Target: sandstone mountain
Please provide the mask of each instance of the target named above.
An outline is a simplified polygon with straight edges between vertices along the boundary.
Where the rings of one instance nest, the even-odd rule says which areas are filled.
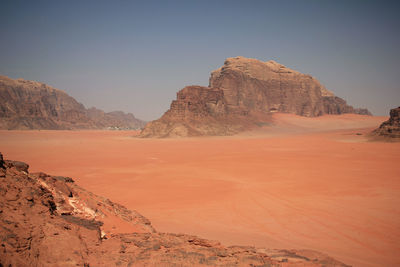
[[[326,114],[334,114],[353,113],[367,115],[371,115],[367,109],[356,109],[351,106],[347,105],[346,101],[334,95],[310,75],[306,75],[288,68],[274,61],[263,62],[258,60],[241,57],[227,59],[222,67],[212,72],[209,81],[209,87],[193,86],[186,87],[177,93],[177,100],[173,101],[169,110],[158,120],[148,123],[140,135],[144,137],[196,136],[205,135],[229,135],[263,125],[269,122],[271,114],[275,112],[293,113],[298,115],[311,117]]]
[[[377,138],[382,138],[387,140],[396,141],[400,141],[400,107],[396,107],[398,108],[391,109],[390,112],[390,116],[389,120],[386,121],[381,124],[380,127],[373,131],[371,135]]]
[[[4,76],[0,76],[0,129],[98,129],[111,128],[138,129],[144,126],[144,122],[136,118],[131,114],[126,114],[122,112],[112,112],[106,113],[103,111],[95,108],[87,109],[80,103],[63,91],[52,87],[42,83],[20,79],[15,80]]]
[[[159,266],[346,266],[346,265],[326,255],[310,250],[296,250],[266,249],[244,246],[225,247],[218,242],[184,234],[159,233],[152,227],[150,221],[139,214],[109,200],[89,192],[75,184],[73,178],[48,175],[44,173],[29,173],[27,163],[5,160],[0,152],[0,266]]]
[[[238,132],[243,131],[252,127],[256,124],[268,123],[271,120],[269,114],[264,114],[253,112],[250,114],[244,110],[233,112],[229,109],[224,96],[224,92],[220,89],[200,86],[187,86],[177,93],[177,99],[172,102],[169,110],[158,120],[149,122],[142,131],[140,137],[176,137],[189,136],[212,135],[232,135]]]

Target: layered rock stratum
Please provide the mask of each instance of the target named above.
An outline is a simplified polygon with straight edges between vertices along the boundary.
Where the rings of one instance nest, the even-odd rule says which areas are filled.
[[[352,113],[366,115],[372,115],[367,109],[358,109],[354,108],[328,90],[316,79],[309,75],[303,74],[282,65],[274,61],[263,62],[258,60],[241,57],[227,59],[222,67],[212,72],[209,81],[209,87],[195,86],[188,86],[177,93],[177,99],[173,101],[169,109],[161,118],[146,125],[141,134],[142,137],[164,137],[187,136],[216,135],[230,135],[267,124],[271,121],[271,114],[275,112],[291,113],[303,116],[312,117],[327,114],[337,114]]]
[[[87,109],[80,103],[63,91],[39,82],[20,79],[15,80],[4,76],[0,76],[0,129],[53,129],[104,129],[108,128],[121,129],[138,129],[143,127],[145,123],[135,117],[130,113],[127,114],[119,111],[107,113],[101,110],[94,108]]]
[[[370,134],[374,137],[381,138],[388,140],[396,141],[400,141],[400,107],[396,107],[398,108],[391,109],[390,112],[390,118],[379,126],[380,127],[376,129]]]
[[[54,176],[43,173],[29,173],[29,165],[18,161],[4,160],[0,152],[0,266],[132,266],[348,266],[324,254],[312,250],[272,249],[258,248],[246,246],[224,246],[218,242],[204,239],[192,235],[164,233],[157,232],[151,225],[150,221],[141,215],[107,199],[96,195],[78,186],[71,177]]]

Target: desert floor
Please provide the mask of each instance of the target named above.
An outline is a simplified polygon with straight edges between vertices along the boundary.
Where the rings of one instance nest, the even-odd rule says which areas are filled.
[[[339,260],[357,266],[400,266],[400,143],[367,142],[364,135],[388,118],[352,115],[326,116],[315,118],[305,118],[292,115],[275,114],[275,126],[266,127],[262,130],[233,137],[190,138],[184,139],[142,139],[134,137],[137,133],[129,131],[0,131],[0,150],[7,159],[21,160],[30,163],[30,172],[41,171],[46,173],[73,177],[84,188],[138,211],[151,220],[158,231],[193,234],[220,241],[224,244],[251,245],[273,248],[299,248],[312,249],[327,253]]]

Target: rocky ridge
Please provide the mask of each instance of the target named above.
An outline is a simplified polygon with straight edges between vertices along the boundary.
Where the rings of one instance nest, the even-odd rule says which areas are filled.
[[[236,246],[226,247],[216,241],[212,241],[189,235],[181,234],[159,233],[151,225],[149,221],[138,213],[87,191],[80,187],[69,177],[53,176],[42,173],[29,173],[29,166],[23,162],[4,160],[0,152],[0,266],[346,266],[346,265],[326,255],[310,250],[288,250],[266,249],[244,246]]]
[[[245,130],[249,130],[271,122],[271,114],[275,112],[291,113],[303,116],[313,117],[328,114],[334,114],[353,113],[365,115],[372,115],[367,109],[356,109],[346,103],[346,101],[336,96],[322,85],[313,77],[288,68],[274,61],[263,62],[258,60],[241,57],[227,59],[222,67],[212,72],[209,81],[209,87],[193,86],[186,87],[177,93],[177,99],[173,101],[169,110],[158,120],[148,123],[141,133],[141,137],[167,137],[213,135],[231,135]]]
[[[138,129],[143,127],[145,123],[134,117],[131,113],[126,114],[122,112],[105,112],[95,108],[87,109],[80,103],[63,91],[52,87],[42,83],[21,79],[14,80],[4,76],[0,76],[0,129],[50,129],[54,130],[67,129],[104,129],[108,128],[123,129]]]
[[[379,139],[380,138],[393,141],[400,141],[400,107],[396,107],[398,108],[391,109],[390,112],[390,117],[387,121],[383,122],[380,126],[371,133],[372,136]]]

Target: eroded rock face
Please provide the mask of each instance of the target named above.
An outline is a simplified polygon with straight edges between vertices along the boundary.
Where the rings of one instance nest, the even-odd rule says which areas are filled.
[[[101,129],[109,127],[122,128],[137,129],[144,126],[144,122],[135,118],[132,114],[126,114],[122,112],[113,112],[105,113],[104,111],[93,108],[87,109],[73,98],[62,91],[54,88],[42,83],[20,79],[14,80],[4,76],[0,76],[0,129]]]
[[[198,86],[188,86],[177,92],[177,99],[172,102],[169,110],[158,120],[148,123],[142,131],[140,137],[167,137],[206,136],[219,136],[232,135],[238,132],[250,129],[257,127],[257,123],[270,122],[270,114],[253,112],[251,117],[246,110],[237,110],[234,112],[229,109],[224,95],[224,91],[218,88],[214,88]]]
[[[229,58],[225,61],[224,66],[212,72],[210,79],[210,87],[223,89],[228,108],[234,112],[248,111],[255,110],[264,112],[275,111],[292,113],[305,116],[316,116],[323,113],[323,104],[321,100],[321,90],[322,86],[310,76],[293,71],[274,61],[263,62],[258,60],[239,57],[234,58]]]
[[[322,97],[324,113],[322,114],[329,114],[338,115],[348,113],[350,113],[362,115],[372,115],[367,108],[354,108],[346,103],[346,101],[339,97],[335,96],[324,96]]]
[[[222,89],[229,109],[234,111],[239,110],[268,112],[273,111],[288,113],[311,117],[326,114],[359,113],[370,113],[366,110],[359,110],[347,105],[346,101],[336,96],[320,84],[318,80],[309,75],[304,74],[288,68],[272,60],[264,62],[258,60],[241,57],[229,58],[225,61],[224,66],[212,72],[209,86]]]
[[[322,85],[313,77],[290,69],[274,61],[263,62],[258,60],[241,57],[227,59],[222,67],[212,72],[209,81],[209,87],[189,86],[178,92],[177,99],[173,101],[169,110],[158,120],[148,123],[142,132],[141,137],[165,137],[203,135],[229,135],[254,128],[270,122],[270,115],[274,112],[294,113],[298,115],[311,117],[326,114],[335,114],[352,113],[370,115],[369,111],[365,109],[356,109],[348,105],[346,101],[336,96]]]
[[[159,233],[154,230],[149,221],[138,213],[87,191],[75,184],[72,178],[36,173],[31,175],[25,167],[22,171],[11,161],[7,161],[0,169],[4,175],[0,175],[0,266],[196,266],[347,266],[326,255],[311,250],[278,250],[239,246],[225,247],[218,242],[204,239],[194,236],[182,234]]]
[[[381,124],[380,127],[372,132],[372,135],[376,137],[381,137],[390,140],[396,141],[400,141],[400,107],[398,107],[390,110],[390,119],[386,121]]]

